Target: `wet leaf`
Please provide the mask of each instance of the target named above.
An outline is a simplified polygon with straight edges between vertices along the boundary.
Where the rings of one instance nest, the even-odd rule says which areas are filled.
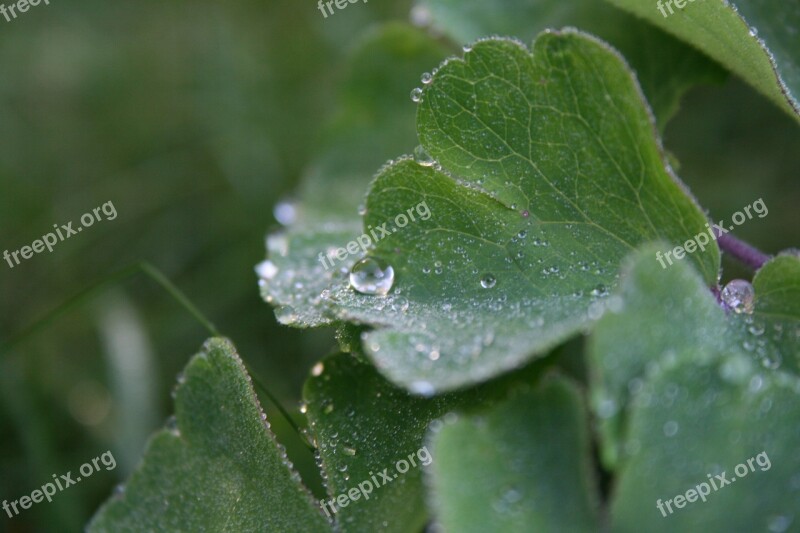
[[[415,9],[418,14],[424,14],[424,22],[458,42],[466,44],[490,35],[514,36],[527,42],[546,29],[559,29],[572,26],[598,36],[619,50],[632,67],[652,108],[660,131],[679,108],[680,97],[695,84],[718,82],[725,78],[725,71],[714,62],[696,50],[653,25],[640,20],[604,2],[595,0],[492,0],[419,0]]]
[[[298,193],[296,220],[286,229],[272,234],[268,240],[268,278],[262,277],[261,294],[266,301],[276,306],[277,318],[285,324],[305,327],[329,324],[332,318],[322,312],[328,303],[320,295],[335,280],[346,279],[346,272],[364,253],[359,247],[354,254],[345,250],[347,245],[362,233],[358,210],[370,181],[379,167],[394,155],[412,150],[416,143],[413,116],[415,108],[407,95],[426,67],[439,61],[447,54],[445,49],[423,33],[403,25],[395,24],[379,28],[362,39],[352,56],[339,99],[337,114],[327,128],[318,156],[307,171]],[[340,248],[343,260],[334,256]],[[320,261],[321,254],[329,259]]]
[[[625,9],[649,21],[703,51],[746,81],[796,119],[800,119],[800,6],[797,2],[766,2],[762,0],[720,0],[686,1],[684,8],[664,7],[663,14],[656,2],[642,2],[638,0],[608,0],[613,4]]]
[[[430,450],[437,459],[426,472],[430,480],[431,503],[438,523],[444,531],[473,532],[499,531],[510,532],[545,531],[598,531],[597,498],[590,454],[587,417],[578,389],[563,379],[549,379],[532,390],[517,391],[508,400],[485,413],[469,415],[449,414],[442,428],[429,434]]]
[[[241,360],[230,343],[223,339],[210,339],[185,369],[183,382],[178,385],[175,401],[175,420],[151,438],[142,462],[126,484],[123,492],[115,495],[98,511],[87,529],[92,532],[155,531],[331,531],[327,521],[313,501],[265,423],[265,417]]]
[[[364,339],[365,352],[390,379],[422,395],[479,382],[521,365],[585,328],[603,311],[603,301],[614,284],[621,259],[641,243],[660,237],[677,244],[706,229],[704,216],[666,168],[645,106],[626,66],[601,43],[579,33],[540,35],[532,54],[517,42],[499,39],[480,42],[461,60],[446,61],[423,92],[417,121],[422,144],[437,164],[430,166],[406,159],[382,170],[367,197],[366,229],[383,227],[386,231],[373,254],[394,266],[395,286],[388,297],[358,295],[345,280],[334,285],[329,293],[338,319],[376,326]],[[702,271],[708,286],[716,281],[719,257],[715,244],[686,258]]]
[[[391,384],[368,363],[349,354],[338,354],[327,358],[316,366],[305,386],[304,393],[311,434],[318,448],[321,467],[327,480],[328,500],[341,497],[345,507],[334,502],[336,513],[329,503],[324,504],[328,514],[336,518],[338,527],[343,531],[419,532],[429,518],[424,500],[422,474],[441,458],[432,454],[424,441],[425,432],[431,422],[452,409],[475,409],[488,406],[505,396],[508,386],[534,382],[542,368],[536,365],[492,383],[460,393],[447,394],[428,399],[417,397]],[[402,473],[397,469],[400,460],[408,462],[408,472]],[[348,495],[352,490],[357,499],[350,499],[340,495]],[[407,466],[399,464],[400,470]]]
[[[607,466],[619,474],[611,505],[612,531],[639,531],[644,523],[649,531],[680,531],[704,526],[716,530],[784,530],[794,521],[800,489],[800,454],[786,444],[800,438],[800,379],[780,367],[766,368],[743,345],[738,331],[730,326],[740,319],[720,306],[688,263],[681,261],[664,270],[655,259],[656,245],[637,252],[623,275],[618,312],[606,314],[598,323],[590,339],[589,353],[592,372],[592,407],[601,424],[601,441]],[[700,500],[674,507],[675,495],[697,499],[699,495],[686,493],[726,470],[729,480],[737,467],[741,480],[716,490],[710,485],[706,503]],[[796,271],[779,258],[759,284],[762,290],[772,282],[787,287],[797,283]],[[784,309],[796,305],[779,299],[790,295],[791,291],[765,291],[765,303]],[[762,465],[751,469],[747,462],[763,452]],[[658,501],[673,501],[663,512],[656,506]],[[794,279],[770,273],[773,268]]]

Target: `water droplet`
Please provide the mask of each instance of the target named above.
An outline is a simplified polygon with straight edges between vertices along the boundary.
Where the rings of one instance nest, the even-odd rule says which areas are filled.
[[[297,210],[295,205],[292,201],[284,200],[275,205],[273,212],[274,217],[281,225],[286,226],[293,224],[297,218]]]
[[[429,84],[432,80],[432,76],[430,73],[426,72],[421,75],[421,83],[425,84],[425,85]]]
[[[528,218],[530,214],[528,210],[523,210],[521,214],[523,218]]]
[[[265,260],[255,266],[255,271],[259,278],[266,280],[271,280],[278,272],[278,268],[273,262],[269,260]]]
[[[180,436],[180,431],[178,427],[178,423],[176,417],[173,415],[168,418],[165,423],[165,426],[168,431],[175,436]]]
[[[114,497],[118,498],[122,498],[124,496],[126,489],[125,485],[120,483],[114,487],[113,492]]]
[[[482,287],[487,289],[495,286],[497,281],[496,277],[489,273],[483,275],[480,281]]]
[[[463,46],[463,50],[466,54],[467,53],[471,52],[472,48],[472,45],[470,44],[466,44]]]
[[[792,522],[792,518],[791,517],[779,515],[780,516],[776,516],[770,517],[768,524],[768,528],[770,532],[777,533],[782,533],[788,529]]]
[[[367,295],[376,295],[385,296],[390,290],[394,281],[394,271],[392,267],[380,259],[371,257],[367,257],[359,261],[352,267],[349,278],[351,287],[358,292]]]
[[[342,449],[343,453],[350,456],[355,456],[357,452],[356,449],[349,445],[344,445]]]
[[[430,382],[424,381],[414,381],[409,386],[410,390],[414,393],[427,397],[433,396],[435,390],[433,386]]]
[[[668,437],[674,437],[677,433],[679,428],[679,424],[675,421],[669,421],[664,424],[663,429],[664,435]]]
[[[591,295],[597,297],[599,297],[604,296],[608,294],[608,290],[606,286],[600,284],[591,290]]]
[[[744,313],[748,314],[752,314],[754,307],[755,292],[752,285],[747,280],[736,279],[728,283],[723,289],[721,293],[721,298],[727,307],[731,309],[738,314]]]
[[[761,361],[762,367],[772,370],[776,370],[781,367],[782,361],[782,356],[778,350],[772,349],[762,357]]]
[[[322,362],[318,362],[320,363],[315,364],[311,371],[312,376],[318,377],[319,376],[323,373],[324,369],[324,365]]]
[[[418,145],[414,150],[414,159],[419,165],[427,167],[433,166],[435,164],[435,160],[430,156],[422,145]]]
[[[411,98],[412,101],[416,103],[420,103],[422,100],[423,89],[417,87],[412,90],[410,94]]]

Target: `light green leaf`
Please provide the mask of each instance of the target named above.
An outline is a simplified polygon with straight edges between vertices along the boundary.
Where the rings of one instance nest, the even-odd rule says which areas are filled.
[[[534,382],[541,370],[541,365],[535,365],[498,381],[457,394],[447,394],[428,399],[413,396],[389,383],[370,364],[349,354],[338,354],[325,359],[315,367],[305,386],[304,395],[311,434],[319,451],[319,461],[327,482],[328,500],[341,497],[345,505],[325,503],[326,512],[337,519],[337,528],[343,531],[419,532],[428,520],[423,494],[422,472],[440,458],[430,454],[422,439],[430,422],[454,408],[467,409],[485,406],[503,397],[508,387],[514,384]],[[398,472],[397,464],[399,460],[411,461],[410,455],[416,463],[405,473]],[[357,499],[347,498],[351,490]]]
[[[223,339],[210,339],[187,366],[175,396],[176,414],[174,423],[152,437],[141,464],[128,482],[123,493],[113,496],[97,513],[87,529],[93,532],[156,531],[294,531],[315,532],[330,531],[330,527],[266,425],[264,412],[259,404],[241,360],[230,343]]]
[[[702,528],[719,531],[771,529],[792,522],[800,490],[800,455],[784,445],[800,438],[800,380],[790,372],[762,367],[743,346],[738,331],[730,326],[738,320],[724,311],[704,285],[702,278],[683,260],[663,270],[654,256],[661,247],[651,246],[637,252],[624,272],[618,301],[598,323],[591,336],[589,350],[592,375],[592,407],[601,423],[601,440],[607,465],[619,475],[612,497],[612,531],[681,531]],[[734,468],[764,451],[776,468],[752,471],[736,483],[711,492],[706,502],[698,501],[663,513],[655,506],[693,488],[725,470],[729,480]],[[772,304],[785,308],[777,292]]]
[[[367,34],[355,49],[340,95],[338,112],[326,131],[319,155],[307,171],[300,188],[298,202],[294,205],[296,220],[286,229],[271,235],[267,243],[269,262],[261,264],[261,294],[264,299],[277,307],[276,313],[281,323],[305,327],[330,324],[330,317],[321,313],[326,303],[319,297],[334,279],[340,279],[360,256],[348,253],[345,260],[322,263],[318,257],[345,247],[361,233],[358,209],[370,181],[381,164],[397,154],[413,149],[416,143],[413,118],[415,109],[408,95],[423,70],[446,56],[446,50],[431,38],[407,26],[394,24],[382,27]]]
[[[597,500],[591,460],[587,417],[579,391],[568,382],[561,379],[550,379],[531,390],[517,391],[508,400],[483,414],[446,416],[444,426],[430,434],[430,449],[436,460],[426,474],[430,479],[429,488],[434,514],[443,531],[471,532],[598,531]]]
[[[702,279],[683,260],[663,269],[655,256],[667,246],[651,246],[639,252],[625,266],[618,294],[613,296],[613,309],[624,309],[623,313],[609,313],[603,317],[589,338],[588,347],[592,380],[591,394],[592,406],[598,416],[603,460],[607,467],[615,467],[618,463],[624,427],[624,406],[628,403],[631,390],[639,390],[644,371],[662,358],[673,359],[680,353],[692,353],[695,346],[711,342],[723,343],[729,332],[725,315]]]
[[[786,531],[797,519],[797,503],[800,499],[800,455],[792,444],[800,440],[800,381],[791,375],[760,370],[746,355],[732,351],[718,352],[714,361],[703,361],[709,347],[702,345],[669,362],[665,361],[646,376],[641,390],[634,396],[630,423],[625,444],[628,454],[617,483],[611,513],[614,532],[653,531]],[[720,486],[722,471],[728,480],[741,477],[729,485],[709,489],[707,499],[686,503],[685,507],[659,510],[656,502],[672,499],[709,481],[709,474]]]
[[[528,41],[544,30],[573,26],[598,36],[619,50],[634,70],[655,116],[661,131],[677,110],[680,99],[684,92],[696,84],[718,82],[725,78],[725,71],[706,56],[661,30],[603,2],[595,0],[467,0],[418,0],[416,9],[435,30],[442,32],[461,43],[471,43],[479,38],[491,35],[509,35]]]
[[[675,7],[675,1],[608,0],[613,4],[646,19],[703,51],[746,81],[796,119],[800,119],[800,21],[800,4],[792,1],[766,2],[762,0],[682,0],[683,8]],[[663,12],[658,8],[664,6]]]
[[[740,317],[744,339],[741,345],[748,351],[753,351],[763,366],[770,368],[780,368],[800,376],[800,257],[793,255],[783,255],[775,258],[765,264],[756,274],[753,281],[755,292],[755,308],[752,317],[748,316]]]
[[[479,42],[463,59],[445,62],[423,93],[417,120],[421,141],[436,164],[428,167],[407,159],[388,167],[377,177],[368,196],[365,229],[386,224],[390,234],[379,241],[374,254],[392,264],[396,278],[391,294],[385,297],[358,294],[343,279],[329,293],[337,318],[376,326],[365,338],[365,352],[390,379],[421,395],[477,383],[519,366],[589,326],[609,289],[614,285],[621,259],[639,244],[660,237],[677,244],[705,229],[705,217],[666,167],[650,119],[631,74],[618,56],[598,41],[576,32],[542,34],[535,43],[533,55],[517,42],[502,39]],[[709,286],[716,282],[719,260],[716,245],[688,258],[701,270]],[[431,214],[400,227],[396,217],[424,203]]]

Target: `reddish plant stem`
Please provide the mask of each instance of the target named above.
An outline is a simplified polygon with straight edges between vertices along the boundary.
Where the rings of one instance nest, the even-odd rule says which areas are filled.
[[[751,245],[728,234],[721,234],[716,236],[718,244],[721,250],[727,253],[744,265],[749,267],[755,271],[759,270],[771,257]]]

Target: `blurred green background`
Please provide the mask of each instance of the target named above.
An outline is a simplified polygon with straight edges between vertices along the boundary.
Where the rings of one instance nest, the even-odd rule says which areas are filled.
[[[15,250],[110,200],[119,217],[103,222],[12,269],[0,262],[0,342],[7,341],[83,290],[141,259],[156,265],[235,345],[259,379],[297,416],[301,385],[311,366],[334,347],[332,331],[299,331],[279,326],[259,296],[253,266],[264,258],[264,235],[277,226],[273,206],[291,194],[315,153],[325,121],[335,113],[337,87],[358,36],[384,21],[409,19],[410,1],[356,3],[324,19],[312,0],[233,1],[223,5],[202,0],[114,5],[88,0],[67,3],[51,0],[9,22],[0,21],[0,250]],[[1,531],[77,531],[137,463],[148,436],[172,411],[170,393],[178,373],[208,335],[201,325],[152,280],[140,273],[95,292],[0,357],[0,500],[14,500],[111,449],[118,468],[91,477],[11,519],[0,512]],[[798,223],[800,132],[796,124],[739,80],[729,79],[724,85],[692,89],[666,133],[664,143],[681,163],[679,174],[717,221],[762,197],[770,215],[743,224],[735,234],[771,253],[800,244]],[[319,492],[312,456],[270,403],[264,400],[275,430],[308,482]],[[726,278],[747,273],[725,260]],[[414,106],[407,97],[396,105]]]

